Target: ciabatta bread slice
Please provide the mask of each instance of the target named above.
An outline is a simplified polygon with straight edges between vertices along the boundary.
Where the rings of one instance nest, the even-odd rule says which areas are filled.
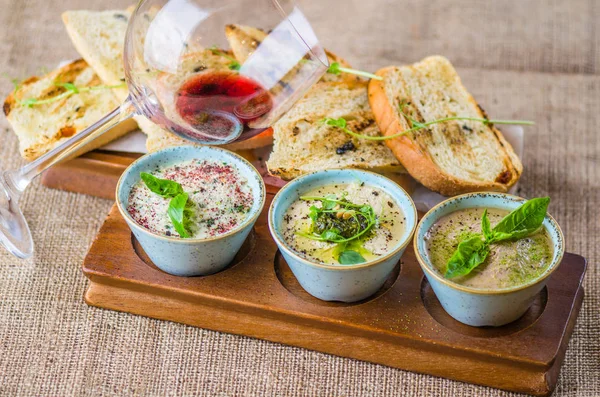
[[[52,149],[97,121],[117,107],[119,103],[109,89],[100,89],[92,91],[81,91],[48,103],[35,104],[28,106],[22,103],[28,99],[49,100],[68,91],[57,84],[72,83],[78,88],[98,86],[102,84],[100,79],[84,60],[77,60],[58,69],[42,77],[32,77],[23,82],[19,87],[6,98],[3,108],[5,114],[19,140],[20,152],[24,158],[31,161]],[[78,154],[100,147],[136,128],[135,123],[126,121],[105,133],[97,140],[84,147]]]
[[[244,63],[248,58],[258,47],[267,36],[267,33],[260,29],[254,27],[243,25],[230,24],[225,27],[225,34],[235,58],[241,63]],[[339,81],[354,82],[360,81],[360,77],[346,73],[342,73],[338,75],[326,73],[321,77],[320,82],[337,82]],[[330,63],[337,62],[343,67],[351,68],[350,64],[344,59],[325,49],[325,53]]]
[[[123,52],[125,35],[131,12],[127,10],[119,10],[97,11],[75,10],[77,11],[67,11],[62,14],[62,18],[68,33],[76,49],[85,61],[93,68],[104,83],[110,85],[117,85],[125,82],[125,77],[123,59]],[[115,90],[115,94],[122,102],[127,96],[128,92],[126,87]]]
[[[476,121],[464,121],[460,120],[435,124],[428,127],[385,142],[411,175],[425,186],[444,195],[454,195],[476,191],[494,191],[505,192],[516,183],[522,172],[522,165],[510,144],[505,140],[500,131],[493,126]],[[369,101],[376,120],[383,134],[388,136],[403,132],[411,127],[411,122],[399,111],[400,105],[409,117],[421,123],[454,116],[478,118],[488,118],[484,112],[465,88],[451,63],[444,57],[432,56],[410,66],[390,67],[379,70],[376,74],[383,77],[383,81],[371,80],[369,84]]]
[[[324,118],[345,118],[349,129],[358,133],[371,136],[379,136],[380,132],[376,124],[368,103],[366,83],[328,82],[318,84],[274,125],[274,149],[267,163],[270,174],[289,180],[312,171],[341,168],[360,168],[382,173],[389,172],[403,172],[402,166],[387,146],[380,142],[354,138],[338,128],[326,125],[321,122]]]

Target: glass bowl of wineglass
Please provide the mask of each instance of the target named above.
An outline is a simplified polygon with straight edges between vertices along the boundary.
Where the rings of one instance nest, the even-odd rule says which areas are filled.
[[[91,126],[20,169],[0,172],[0,242],[14,255],[25,258],[33,254],[33,242],[27,222],[19,206],[19,198],[31,181],[48,167],[78,154],[82,148],[119,123],[135,115],[145,116],[168,131],[194,143],[207,144],[223,144],[250,138],[266,129],[284,114],[328,69],[328,60],[307,19],[292,0],[141,0],[130,18],[124,45],[124,69],[129,95],[122,105]]]

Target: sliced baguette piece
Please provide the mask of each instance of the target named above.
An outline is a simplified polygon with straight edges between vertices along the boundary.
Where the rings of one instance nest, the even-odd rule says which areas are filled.
[[[100,89],[92,91],[83,91],[49,103],[26,106],[20,103],[31,98],[41,100],[54,98],[67,90],[56,85],[60,83],[71,83],[78,87],[98,86],[102,84],[100,79],[84,60],[81,59],[70,63],[42,77],[32,77],[24,81],[17,90],[12,92],[5,100],[3,108],[5,114],[19,140],[19,148],[22,156],[29,161],[37,158],[94,123],[120,105],[109,89]],[[136,128],[135,122],[128,120],[108,131],[97,140],[79,150],[78,155],[102,146]]]
[[[231,24],[225,26],[225,34],[235,58],[241,63],[244,63],[248,58],[258,47],[263,40],[267,37],[267,33],[260,29],[254,27],[243,25]],[[360,81],[360,77],[346,73],[342,73],[338,75],[326,73],[321,77],[320,82],[334,82],[338,81],[355,82]],[[344,67],[351,68],[350,64],[344,59],[325,49],[325,53],[330,63],[337,62]]]
[[[358,133],[377,137],[380,133],[368,104],[367,89],[366,83],[328,82],[318,84],[287,113],[273,125],[274,139],[273,151],[267,163],[268,170],[273,175],[289,180],[312,171],[341,168],[360,168],[382,173],[404,172],[402,166],[387,146],[380,142],[354,138],[337,128],[323,124],[321,120],[326,117],[337,118],[343,117],[347,120],[349,129]]]
[[[516,183],[522,172],[522,165],[514,151],[497,128],[475,121],[448,121],[425,128],[385,142],[411,175],[427,188],[448,196],[477,191],[494,191],[505,192]],[[404,112],[419,122],[427,122],[442,118],[455,116],[479,118],[488,118],[483,110],[468,92],[450,62],[442,56],[432,56],[410,66],[381,68],[377,73],[383,80],[371,80],[369,84],[369,101],[376,120],[384,135],[388,136],[400,133],[410,128],[410,123],[399,111],[400,104],[405,102]]]

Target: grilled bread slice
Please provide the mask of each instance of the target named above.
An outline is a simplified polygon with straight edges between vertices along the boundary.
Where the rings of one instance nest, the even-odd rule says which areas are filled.
[[[380,142],[354,138],[337,128],[323,124],[321,120],[326,117],[346,119],[348,128],[358,133],[377,137],[380,133],[368,104],[366,82],[349,83],[345,82],[325,82],[319,83],[272,127],[274,132],[274,149],[266,165],[271,174],[288,180],[313,171],[336,168],[358,168],[381,172],[403,172],[402,166],[387,146]]]
[[[244,63],[248,58],[258,47],[263,40],[267,37],[267,33],[260,29],[254,27],[243,25],[230,24],[225,27],[225,34],[235,58],[241,63]],[[338,75],[326,73],[321,77],[320,82],[335,82],[339,81],[354,82],[360,81],[359,77],[354,75],[343,73]],[[325,53],[330,63],[337,62],[340,66],[350,68],[350,64],[344,59],[325,49]]]
[[[19,87],[6,98],[3,108],[5,114],[19,140],[19,147],[23,157],[31,161],[54,148],[70,137],[78,133],[100,119],[119,105],[110,89],[100,89],[92,91],[82,91],[45,103],[40,103],[29,106],[22,103],[30,98],[40,101],[51,99],[68,91],[57,84],[72,83],[78,88],[98,86],[103,83],[90,66],[83,60],[77,60],[58,69],[42,77],[32,77],[23,82]],[[81,149],[78,154],[97,148],[136,128],[135,123],[126,121],[113,128],[97,140]]]
[[[411,175],[425,186],[444,195],[454,195],[476,191],[494,191],[505,192],[516,183],[522,172],[522,165],[511,146],[494,126],[475,121],[458,120],[435,124],[428,127],[385,142]],[[453,116],[480,118],[488,118],[483,110],[466,90],[451,63],[444,57],[432,56],[410,66],[383,68],[376,73],[384,80],[371,80],[369,84],[369,101],[376,120],[383,134],[388,136],[400,133],[410,128],[412,123],[403,114],[419,122],[426,122]]]
[[[77,51],[96,72],[104,83],[110,85],[117,85],[125,82],[125,77],[123,61],[123,52],[125,35],[131,12],[127,10],[119,10],[97,11],[75,10],[77,11],[67,11],[62,14],[62,18],[68,33]],[[128,95],[127,88],[115,89],[115,93],[122,102]]]

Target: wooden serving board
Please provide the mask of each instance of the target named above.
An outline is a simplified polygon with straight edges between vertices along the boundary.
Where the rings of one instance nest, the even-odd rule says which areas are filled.
[[[272,240],[267,224],[267,211],[273,195],[269,194],[263,211],[255,227],[231,265],[218,274],[202,277],[177,277],[162,272],[152,264],[131,233],[116,207],[112,209],[84,261],[83,272],[91,281],[85,296],[86,302],[91,305],[220,331],[248,336],[456,380],[542,396],[550,394],[555,387],[562,362],[583,298],[582,280],[586,269],[586,260],[578,255],[566,254],[561,264],[531,308],[522,318],[506,326],[497,328],[474,328],[456,322],[443,310],[423,275],[410,245],[382,289],[372,297],[354,304],[321,301],[311,296],[302,289]]]

